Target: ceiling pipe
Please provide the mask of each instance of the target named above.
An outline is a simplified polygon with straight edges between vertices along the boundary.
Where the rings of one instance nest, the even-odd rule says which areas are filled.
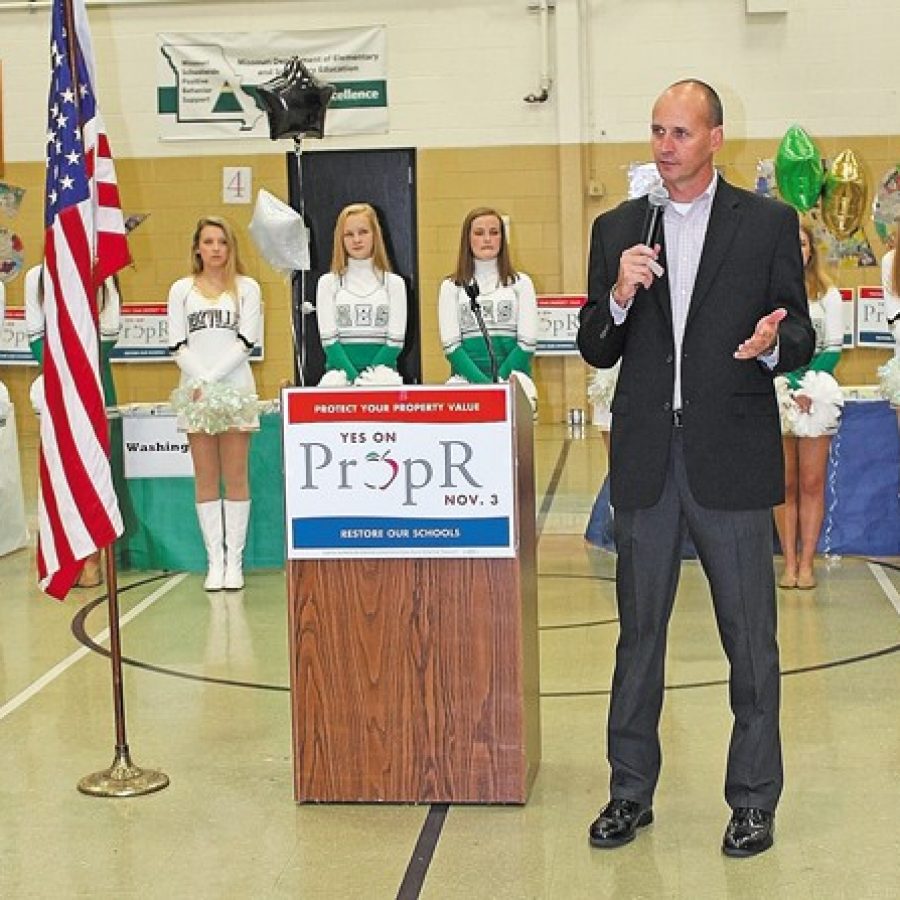
[[[555,8],[555,0],[541,0],[536,4],[529,7],[529,11],[537,11],[539,15],[540,26],[541,62],[539,89],[538,93],[530,93],[523,98],[526,103],[545,103],[549,97],[552,84],[552,79],[550,73],[550,49],[549,16],[551,8]]]

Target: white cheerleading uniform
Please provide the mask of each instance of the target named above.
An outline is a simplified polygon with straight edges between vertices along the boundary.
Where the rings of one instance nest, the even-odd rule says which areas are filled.
[[[900,358],[900,296],[895,295],[892,289],[892,275],[894,259],[896,250],[891,250],[882,258],[882,281],[884,310],[886,318],[889,322],[894,338],[894,356]]]
[[[230,292],[224,292],[214,299],[209,299],[198,290],[192,276],[175,281],[170,290],[168,304],[169,348],[181,371],[180,385],[185,386],[195,382],[227,384],[250,396],[256,393],[254,378],[249,363],[250,354],[260,334],[261,294],[259,284],[251,278],[239,275],[236,280],[238,295],[237,301]],[[239,427],[246,431],[258,428],[258,416],[251,423],[241,422]],[[179,415],[179,429],[187,430],[183,417]]]
[[[821,298],[810,302],[809,307],[809,313],[816,335],[816,342],[814,358],[823,353],[840,353],[843,345],[844,332],[843,309],[843,303],[839,290],[832,285]]]
[[[41,279],[43,265],[37,265],[27,271],[24,278],[24,300],[26,328],[30,344],[44,338],[45,318],[42,300]],[[114,279],[110,276],[103,285],[105,294],[102,307],[99,311],[99,329],[101,342],[117,342],[121,328],[121,298]]]
[[[121,329],[121,298],[114,278],[110,277],[104,282],[98,319],[101,354],[101,379],[105,404],[109,407],[116,405],[116,396],[109,359],[109,355],[119,337]],[[24,279],[24,301],[26,332],[33,355],[42,367],[45,331],[45,313],[43,303],[42,277],[43,265],[36,265],[27,270]],[[31,399],[35,412],[39,414],[43,407],[43,375],[41,372],[32,384]]]

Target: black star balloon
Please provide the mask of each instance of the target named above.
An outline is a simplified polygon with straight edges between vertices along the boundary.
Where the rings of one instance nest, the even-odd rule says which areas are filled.
[[[298,57],[294,57],[286,64],[282,73],[270,81],[256,87],[258,102],[268,115],[271,139],[307,137],[323,138],[326,109],[334,92],[334,86],[320,80],[312,74]]]

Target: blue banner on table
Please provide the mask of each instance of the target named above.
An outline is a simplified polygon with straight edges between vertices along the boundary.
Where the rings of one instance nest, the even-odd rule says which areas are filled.
[[[832,441],[830,465],[826,483],[825,518],[818,546],[820,552],[838,554],[862,554],[874,556],[900,556],[900,437],[896,412],[886,401],[847,401],[844,406],[839,432]]]

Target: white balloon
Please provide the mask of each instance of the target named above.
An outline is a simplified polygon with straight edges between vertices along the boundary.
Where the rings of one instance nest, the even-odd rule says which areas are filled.
[[[276,270],[289,272],[309,269],[309,239],[307,230],[302,218],[297,211],[264,189],[260,189],[258,193],[253,216],[249,226],[250,233],[262,255]]]

